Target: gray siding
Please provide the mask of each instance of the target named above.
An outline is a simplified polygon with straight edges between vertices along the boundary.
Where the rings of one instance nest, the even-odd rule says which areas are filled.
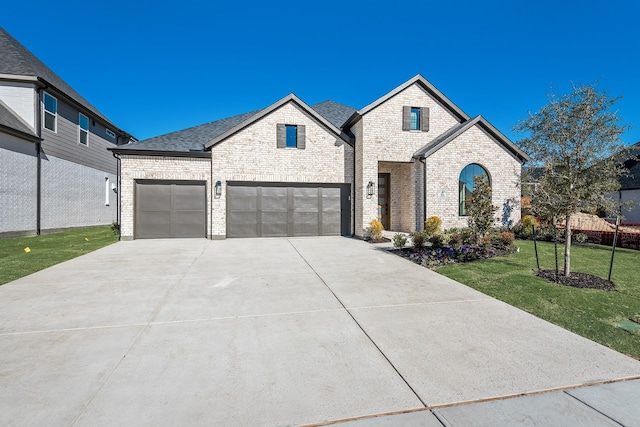
[[[36,231],[36,203],[37,180],[35,148],[34,144],[0,132],[0,234],[23,231]]]
[[[111,224],[116,218],[117,194],[109,188],[109,206],[105,206],[105,178],[109,178],[109,186],[116,183],[116,178],[115,174],[108,173],[51,156],[42,161],[42,195],[41,226],[43,230],[51,229]]]
[[[46,156],[52,156],[109,173],[116,173],[117,165],[116,160],[106,148],[115,147],[116,141],[106,135],[105,127],[88,114],[90,125],[89,129],[90,133],[88,147],[78,143],[78,110],[64,101],[62,97],[56,97],[58,101],[58,111],[57,132],[53,132],[43,127],[42,132],[43,143],[42,147]]]

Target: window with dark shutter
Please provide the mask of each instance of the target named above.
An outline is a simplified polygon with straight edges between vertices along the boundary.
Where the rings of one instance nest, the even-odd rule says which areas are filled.
[[[297,128],[297,148],[300,149],[305,149],[306,147],[306,134],[305,125],[298,125]]]
[[[407,131],[411,130],[411,107],[409,106],[403,106],[403,114],[402,129],[403,131]]]
[[[430,131],[429,130],[429,108],[427,107],[421,107],[420,110],[420,130],[424,132]]]
[[[285,124],[277,124],[277,148],[285,148],[286,144],[286,128]]]

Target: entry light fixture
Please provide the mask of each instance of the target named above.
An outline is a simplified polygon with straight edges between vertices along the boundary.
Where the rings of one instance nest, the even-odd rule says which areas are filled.
[[[222,191],[222,186],[221,181],[217,181],[215,184],[214,191],[214,197],[217,199],[221,197]]]
[[[369,181],[369,182],[367,185],[367,198],[371,198],[374,194],[374,185],[375,185],[373,181]]]

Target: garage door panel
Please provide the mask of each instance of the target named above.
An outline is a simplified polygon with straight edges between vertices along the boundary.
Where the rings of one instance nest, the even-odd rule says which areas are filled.
[[[286,210],[283,212],[262,212],[261,222],[262,230],[262,237],[279,237],[287,235],[287,228],[288,214]]]
[[[170,211],[171,207],[171,195],[170,186],[166,185],[151,186],[149,185],[138,185],[137,189],[138,203],[138,209],[142,211]]]
[[[242,211],[256,211],[258,206],[257,203],[257,187],[229,187],[228,192],[228,206],[229,210],[233,211],[237,210]]]
[[[204,183],[161,181],[154,181],[150,182],[136,182],[136,205],[134,234],[136,238],[198,237],[206,237],[206,188]]]
[[[288,192],[286,187],[261,187],[261,208],[263,212],[282,212],[286,213],[288,209],[287,208]]]
[[[349,212],[344,212],[345,208],[350,210],[350,202],[344,199],[349,197],[348,185],[327,185],[293,184],[227,183],[227,237],[275,237],[329,235],[341,235],[344,228],[343,222],[349,218]],[[348,231],[348,222],[345,227]]]

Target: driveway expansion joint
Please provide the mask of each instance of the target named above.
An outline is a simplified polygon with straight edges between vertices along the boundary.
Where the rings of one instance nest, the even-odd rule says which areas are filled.
[[[426,409],[427,405],[424,401],[403,375],[399,371],[395,365],[391,361],[378,345],[366,331],[336,294],[331,288],[301,253],[297,249],[290,239],[287,239],[288,241],[296,252],[315,274],[343,308],[357,326],[387,362],[402,380],[415,396]]]

